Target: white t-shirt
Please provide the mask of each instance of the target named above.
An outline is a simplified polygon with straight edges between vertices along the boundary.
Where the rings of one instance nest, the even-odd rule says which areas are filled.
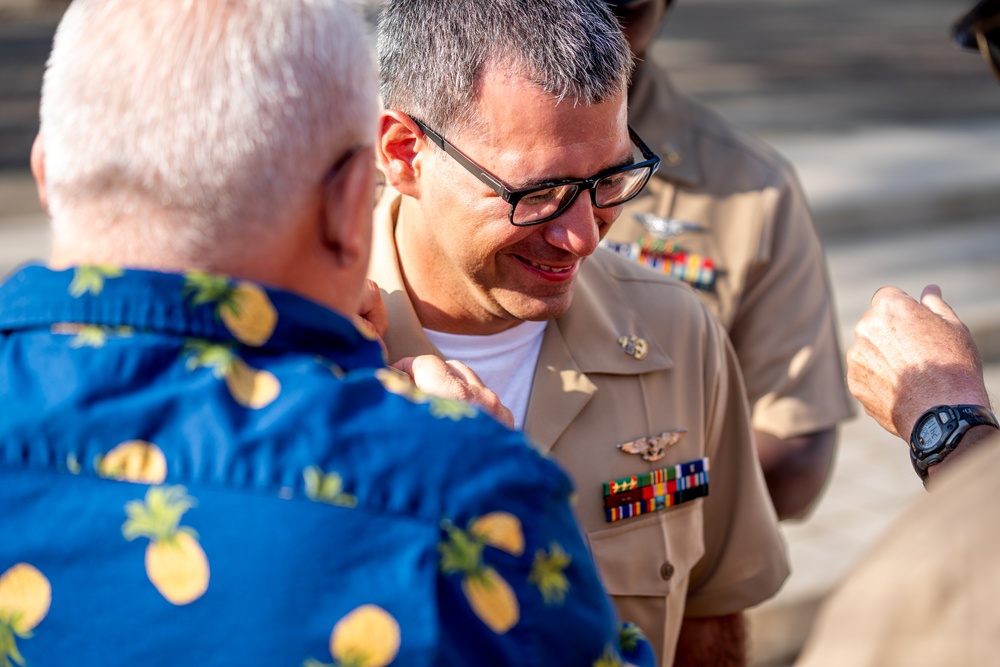
[[[472,369],[482,380],[486,387],[495,392],[506,407],[512,411],[516,430],[523,430],[533,378],[547,322],[526,321],[514,327],[494,335],[467,335],[451,334],[423,329],[429,340],[444,354],[445,358],[460,361]]]

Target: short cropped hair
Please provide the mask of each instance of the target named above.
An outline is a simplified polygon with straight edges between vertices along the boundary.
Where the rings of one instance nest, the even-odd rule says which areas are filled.
[[[409,113],[447,134],[476,124],[479,86],[489,68],[495,67],[526,80],[559,100],[590,105],[607,101],[626,89],[633,66],[632,54],[615,18],[603,0],[388,0],[379,16],[377,45],[380,73],[380,92],[384,106]]]
[[[76,0],[68,9],[56,33],[42,88],[41,125],[50,210],[55,233],[80,244],[153,243],[186,257],[231,256],[243,244],[264,242],[291,212],[298,212],[336,158],[355,146],[374,144],[377,114],[377,85],[364,24],[346,0]],[[82,207],[97,214],[99,222],[84,229],[72,212]]]

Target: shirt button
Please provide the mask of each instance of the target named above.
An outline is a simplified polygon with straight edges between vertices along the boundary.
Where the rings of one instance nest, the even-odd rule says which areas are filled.
[[[664,561],[660,569],[660,577],[666,581],[670,581],[674,573],[675,569],[673,565],[668,561]]]

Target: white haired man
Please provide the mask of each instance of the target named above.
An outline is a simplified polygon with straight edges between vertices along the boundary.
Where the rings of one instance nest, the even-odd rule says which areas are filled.
[[[577,513],[607,588],[623,620],[635,622],[650,638],[661,664],[693,664],[736,665],[745,662],[741,611],[773,594],[787,574],[784,553],[754,450],[739,368],[723,329],[687,286],[596,247],[623,205],[641,190],[659,161],[626,123],[626,90],[633,57],[612,13],[600,1],[400,0],[383,6],[378,36],[383,104],[379,149],[381,165],[395,191],[379,202],[371,276],[385,292],[390,324],[385,341],[390,358],[433,353],[467,363],[513,412],[516,425],[568,470],[578,489]]]
[[[630,648],[639,664],[652,664],[645,642],[619,629],[570,510],[568,478],[515,434],[467,404],[425,394],[398,372],[383,367],[380,345],[362,335],[347,315],[364,310],[374,188],[375,79],[361,21],[345,1],[79,0],[70,6],[57,32],[42,91],[41,129],[31,161],[54,229],[51,266],[26,266],[0,287],[0,647],[4,664],[106,664],[411,665],[620,664]],[[491,396],[465,368],[446,376],[429,375],[429,383],[450,381],[489,405]],[[425,359],[403,361],[407,371],[447,370]]]

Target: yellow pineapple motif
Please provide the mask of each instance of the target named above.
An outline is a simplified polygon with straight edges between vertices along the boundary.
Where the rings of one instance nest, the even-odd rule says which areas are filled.
[[[523,553],[523,537],[519,520],[516,525],[500,513],[483,517],[485,521],[477,527],[475,521],[470,522],[469,530],[463,531],[446,520],[441,524],[447,535],[447,540],[438,545],[441,555],[440,568],[443,574],[462,574],[462,589],[474,612],[496,634],[504,634],[518,623],[520,611],[516,596],[507,581],[495,570],[483,562],[483,551],[488,539],[494,539],[504,547],[515,546],[520,542],[520,548]]]
[[[185,275],[184,295],[190,295],[194,306],[214,303],[216,312],[226,327],[238,341],[257,348],[267,342],[273,333],[278,319],[278,314],[265,291],[256,284],[245,281],[234,282],[225,276],[196,272],[192,272]]]
[[[231,395],[239,405],[253,409],[259,409],[271,404],[280,395],[281,383],[270,371],[254,369],[247,364],[228,346],[200,340],[191,340],[185,344],[182,354],[188,356],[186,364],[187,370],[194,370],[201,367],[210,368],[217,378],[224,379]]]
[[[551,605],[562,604],[569,589],[570,585],[564,572],[571,562],[571,558],[557,543],[553,542],[548,553],[541,549],[536,553],[528,581],[538,588],[546,604]]]
[[[167,472],[167,465],[165,457],[161,449],[154,444],[140,440],[131,440],[119,444],[97,461],[97,473],[104,477],[125,481],[146,484],[160,484],[165,480]]]
[[[634,651],[638,646],[640,642],[647,641],[647,638],[641,629],[635,624],[630,622],[626,622],[621,624],[619,631],[619,643],[623,651],[628,652]]]
[[[94,265],[82,265],[74,268],[74,277],[69,287],[70,296],[77,298],[87,293],[97,296],[102,292],[106,279],[119,277],[123,275],[123,270],[117,267]]]
[[[356,608],[337,622],[330,635],[329,649],[334,660],[333,667],[384,667],[390,664],[397,656],[401,642],[400,629],[397,621],[393,616],[377,605],[367,604]],[[318,661],[310,659],[303,662],[303,667],[329,667]]]
[[[310,466],[303,471],[306,495],[309,499],[344,507],[357,507],[357,500],[355,496],[343,492],[343,482],[341,476],[335,472],[325,473],[317,466]]]
[[[130,327],[110,327],[72,323],[56,323],[51,326],[50,330],[53,334],[62,335],[73,335],[74,339],[70,342],[70,346],[77,349],[83,347],[100,348],[104,346],[109,337],[131,337],[135,331]]]
[[[144,536],[151,540],[145,551],[145,568],[150,581],[167,601],[178,606],[190,603],[201,597],[207,589],[210,575],[208,560],[198,541],[196,532],[191,528],[179,525],[182,515],[196,504],[195,499],[187,495],[185,487],[181,486],[151,487],[145,497],[145,502],[134,500],[127,503],[125,509],[128,519],[123,525],[122,531],[125,538],[130,541]]]
[[[492,568],[485,566],[480,570],[465,577],[462,582],[462,588],[475,614],[492,630],[498,634],[503,634],[510,630],[519,621],[519,607],[515,594],[507,581]]]
[[[0,653],[5,667],[11,667],[11,661],[22,666],[27,663],[17,647],[16,639],[31,639],[34,630],[47,614],[51,603],[51,586],[47,578],[33,566],[27,563],[17,563],[0,576]]]
[[[440,419],[448,418],[454,421],[458,421],[462,419],[476,416],[477,410],[472,406],[457,400],[435,396],[430,396],[430,410],[433,415]]]
[[[502,550],[516,556],[522,555],[524,551],[524,539],[522,526],[520,520],[514,515],[507,512],[491,512],[472,521],[469,526],[469,533],[484,543]]]
[[[265,407],[274,401],[280,393],[281,385],[275,376],[268,371],[254,369],[239,358],[234,356],[228,372],[225,377],[227,385],[233,398],[241,405],[253,409],[259,409]]]
[[[605,649],[604,653],[593,663],[593,667],[627,667],[628,663],[625,663],[619,654],[612,646],[608,645]]]

